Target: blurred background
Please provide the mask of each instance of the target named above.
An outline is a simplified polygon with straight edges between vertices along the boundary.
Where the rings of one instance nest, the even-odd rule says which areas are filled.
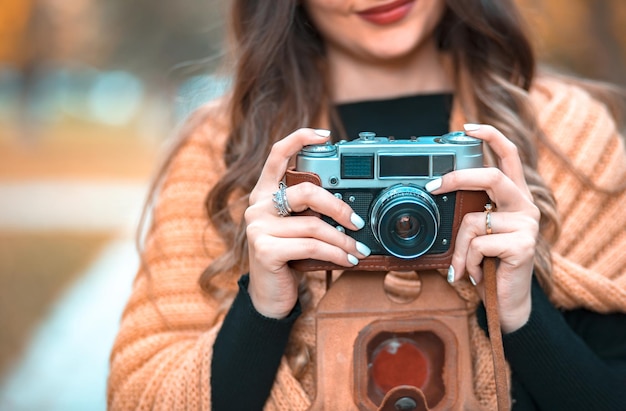
[[[137,265],[134,236],[149,182],[171,134],[190,111],[223,90],[223,85],[211,77],[220,60],[225,3],[218,0],[149,1],[145,0],[0,0],[0,410],[104,410],[108,356]],[[529,20],[542,62],[563,71],[626,86],[626,3],[620,0],[518,0]]]

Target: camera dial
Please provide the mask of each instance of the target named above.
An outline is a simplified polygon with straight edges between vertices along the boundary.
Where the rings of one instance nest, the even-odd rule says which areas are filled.
[[[301,153],[307,156],[312,157],[330,157],[336,155],[337,151],[336,146],[327,142],[323,144],[309,145],[302,147]]]
[[[466,145],[471,144],[480,144],[481,140],[475,138],[467,135],[461,131],[455,131],[446,134],[441,137],[441,141],[448,144]]]
[[[377,133],[364,131],[365,132],[359,132],[359,140],[363,142],[374,142],[376,139],[376,134]]]

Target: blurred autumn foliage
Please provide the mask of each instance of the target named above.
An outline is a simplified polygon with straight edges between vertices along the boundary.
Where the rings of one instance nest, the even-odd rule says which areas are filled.
[[[120,0],[0,0],[0,63],[14,65],[25,71],[34,70],[39,64],[52,62],[81,63],[99,67],[114,67],[138,72],[147,77],[158,77],[178,64],[216,54],[221,45],[220,18],[225,3],[217,0],[180,0],[176,1]],[[544,61],[565,70],[626,85],[626,3],[622,0],[517,0],[527,16],[541,56]]]
[[[100,68],[108,67],[150,73],[168,69],[181,62],[214,54],[220,47],[221,28],[214,26],[224,8],[219,0],[180,0],[176,1],[120,0],[0,0],[0,63],[14,65],[24,69],[44,63],[81,63]]]
[[[218,0],[179,0],[175,1],[121,0],[0,0],[0,122],[18,127],[0,133],[0,141],[8,139],[41,140],[42,134],[53,135],[51,126],[69,122],[128,128],[136,135],[162,139],[172,127],[172,123],[193,108],[186,100],[180,114],[177,100],[180,96],[180,88],[189,78],[208,74],[214,68],[222,46],[222,20],[225,2]],[[203,90],[195,90],[191,93],[202,94]],[[115,135],[114,130],[109,130],[109,135]],[[61,134],[67,135],[65,128]]]
[[[541,60],[563,71],[603,80],[626,86],[626,3],[622,0],[517,0],[526,16],[540,56]]]
[[[151,0],[0,0],[0,119],[28,119],[21,124],[49,124],[50,120],[69,117],[109,124],[126,124],[137,119],[146,106],[159,100],[161,114],[144,115],[143,123],[155,124],[153,117],[163,118],[163,114],[181,94],[193,102],[182,109],[182,116],[212,93],[220,91],[212,79],[204,83],[200,79],[205,78],[216,67],[223,44],[223,17],[228,1],[202,0],[155,1]],[[607,81],[626,86],[626,4],[623,0],[517,0],[527,19],[541,62],[564,72]],[[219,90],[202,91],[202,87],[212,87]],[[29,129],[23,135],[36,133]],[[160,128],[168,128],[167,124],[161,123]]]

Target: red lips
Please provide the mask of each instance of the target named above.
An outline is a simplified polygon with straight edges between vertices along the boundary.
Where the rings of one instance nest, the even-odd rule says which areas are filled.
[[[397,0],[390,3],[364,10],[358,13],[360,17],[371,23],[379,25],[385,25],[394,23],[404,18],[409,12],[413,5],[415,0]]]

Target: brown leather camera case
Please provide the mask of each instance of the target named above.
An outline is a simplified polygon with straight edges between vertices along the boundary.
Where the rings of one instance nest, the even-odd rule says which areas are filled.
[[[311,410],[396,410],[398,400],[410,398],[418,403],[416,410],[482,410],[474,394],[468,322],[469,311],[465,302],[437,271],[420,272],[421,291],[415,300],[402,304],[390,300],[383,289],[385,272],[363,271],[345,271],[332,285],[318,305],[316,312],[316,368],[317,394]],[[372,389],[372,379],[370,371],[372,345],[385,336],[400,336],[404,334],[423,338],[419,343],[429,359],[432,376],[422,388],[403,385],[396,387],[385,395]],[[423,344],[428,339],[431,343]]]

